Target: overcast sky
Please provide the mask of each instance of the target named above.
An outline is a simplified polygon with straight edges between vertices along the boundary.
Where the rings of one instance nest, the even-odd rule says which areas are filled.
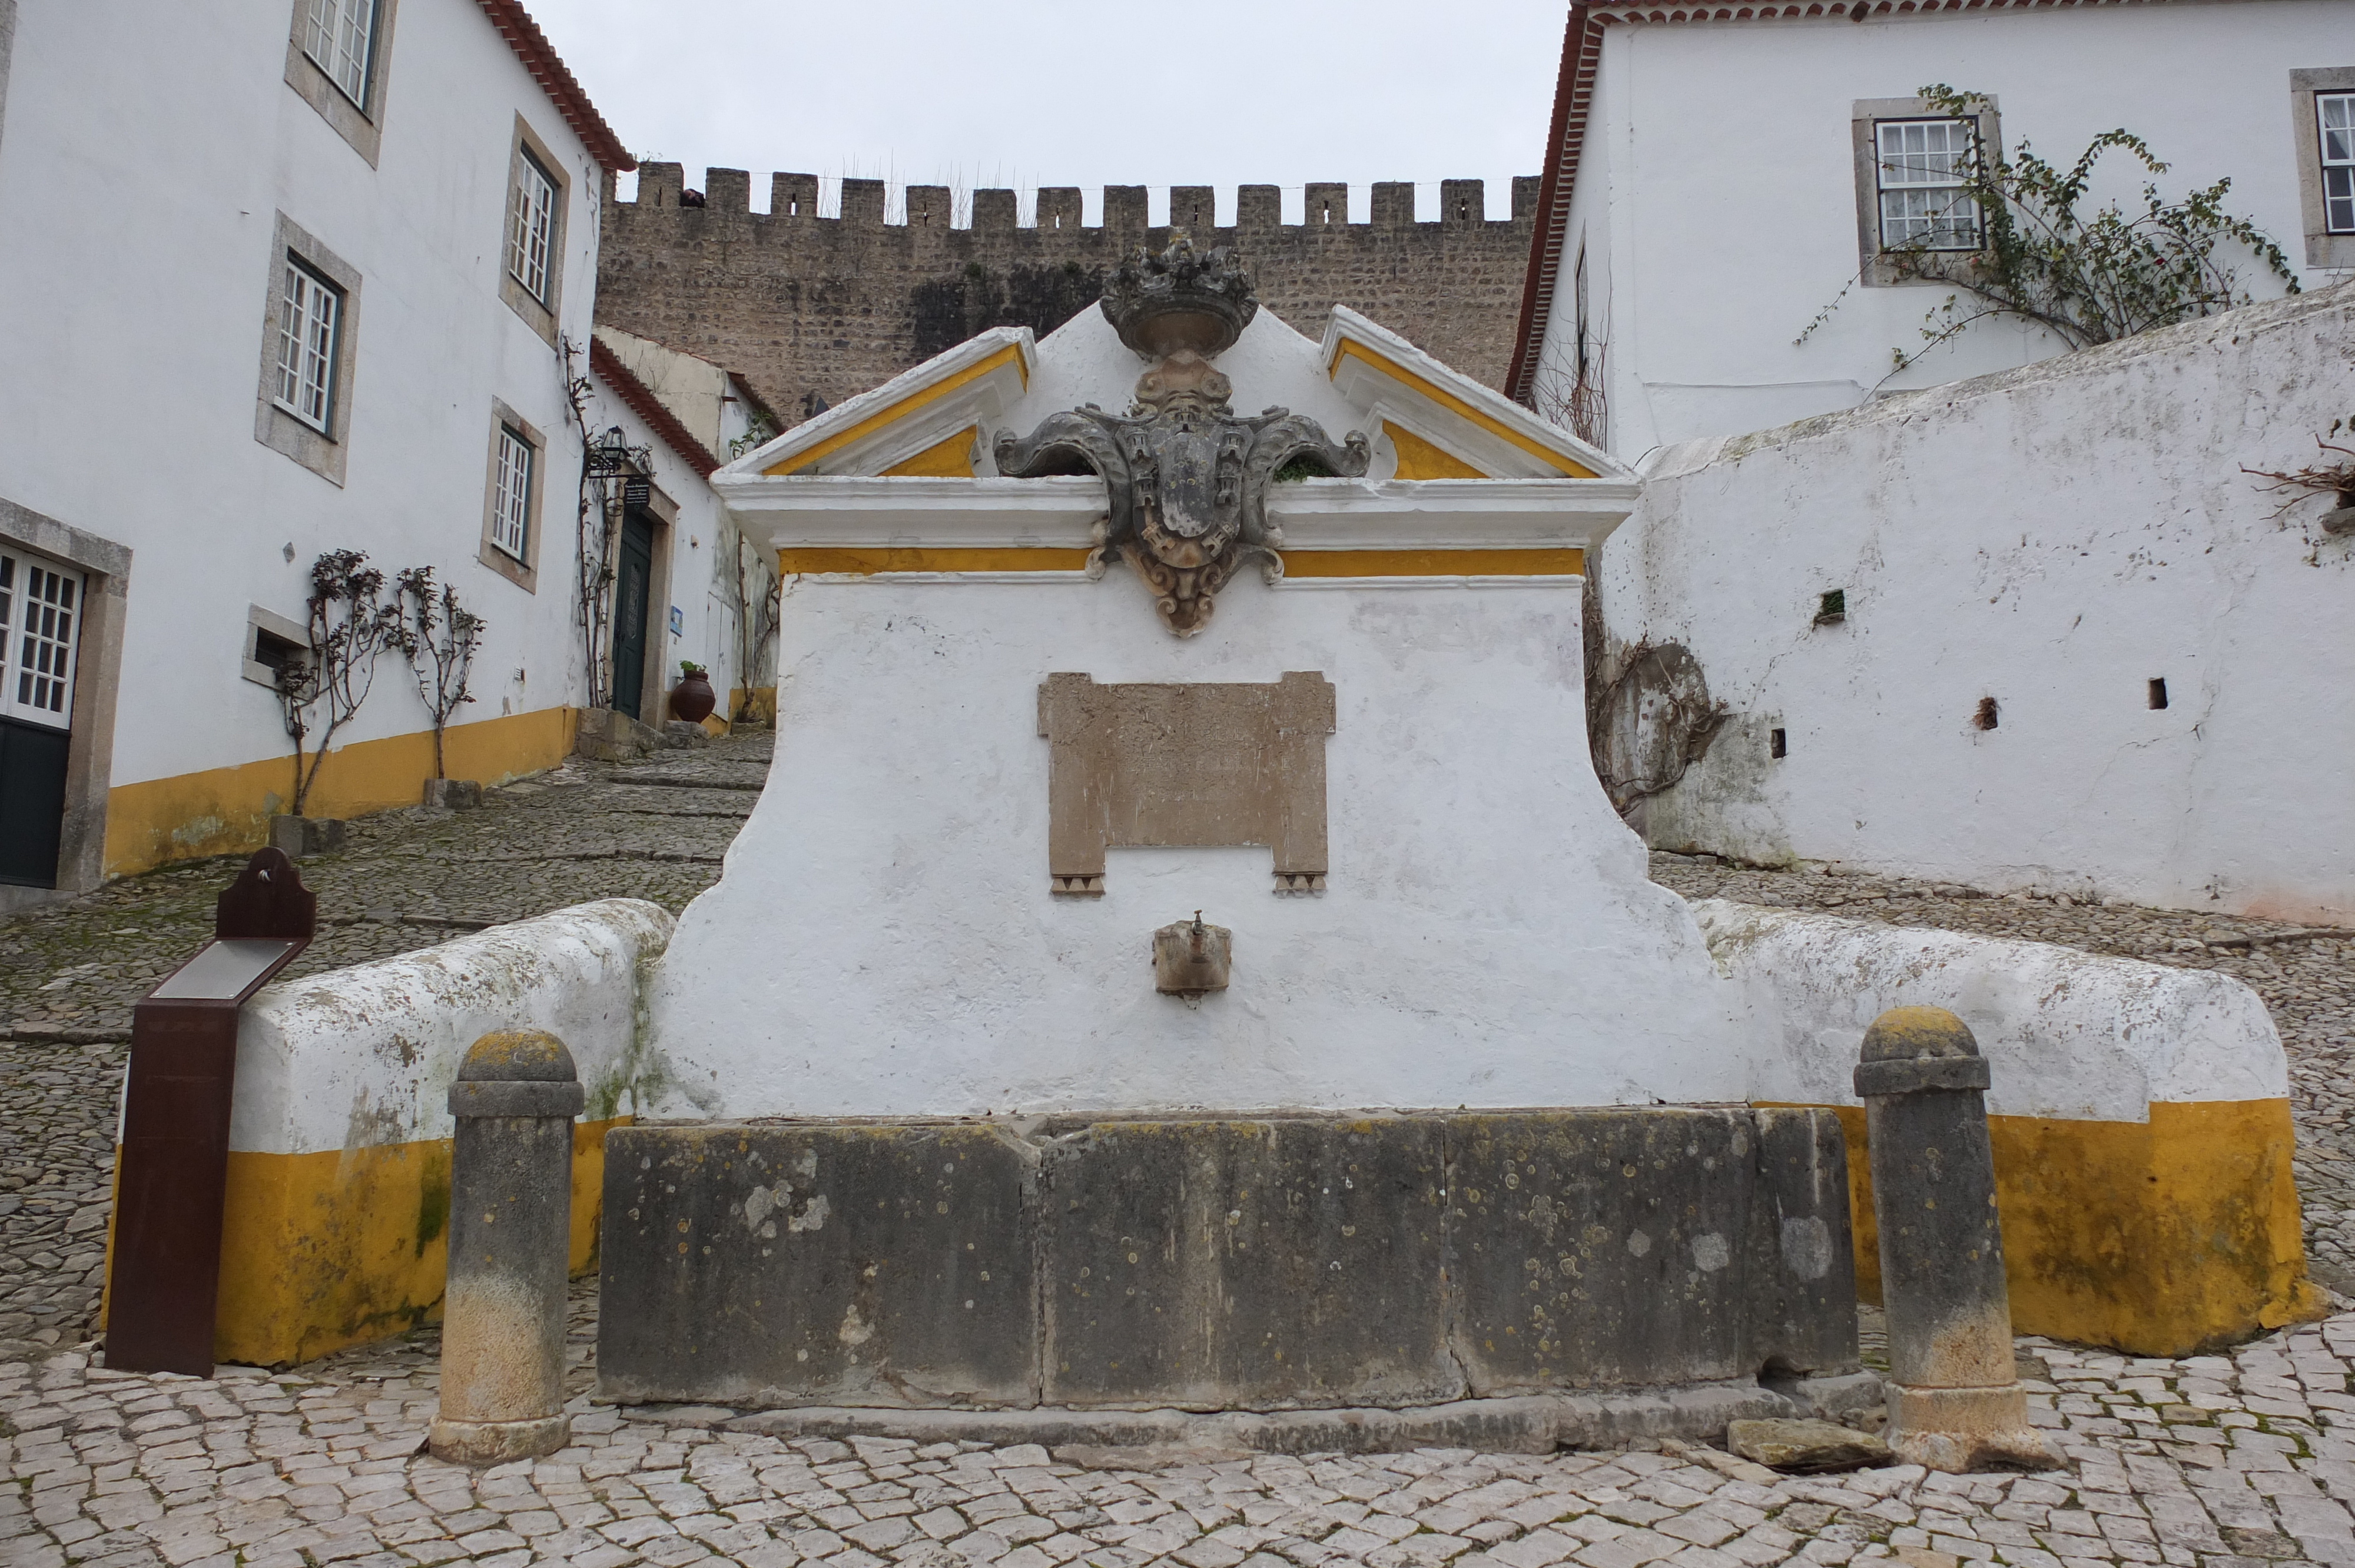
[[[767,174],[781,170],[823,176],[822,210],[832,212],[839,176],[879,177],[902,184],[1017,187],[1028,195],[1040,185],[1082,186],[1091,224],[1105,183],[1152,186],[1152,221],[1164,221],[1171,183],[1217,186],[1220,222],[1231,222],[1233,187],[1243,183],[1286,186],[1285,218],[1297,222],[1305,180],[1350,182],[1353,218],[1363,221],[1371,181],[1415,180],[1422,217],[1436,218],[1438,180],[1483,177],[1490,217],[1508,217],[1510,177],[1539,172],[1564,25],[1563,0],[1458,0],[1447,7],[1394,0],[1018,0],[991,6],[932,0],[525,0],[623,142],[638,156],[683,163],[695,187],[709,164],[752,171],[755,208],[767,207]]]

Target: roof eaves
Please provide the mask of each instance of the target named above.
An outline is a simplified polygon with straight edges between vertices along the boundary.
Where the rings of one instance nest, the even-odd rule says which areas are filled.
[[[1529,406],[1547,321],[1550,314],[1600,49],[1601,27],[1586,0],[1574,0],[1569,10],[1552,119],[1518,325],[1516,344],[1503,390],[1515,401]]]
[[[707,479],[721,466],[719,460],[709,451],[602,341],[592,337],[591,344],[591,368],[594,374],[613,387],[631,410],[687,464]]]
[[[519,0],[477,0],[477,4],[593,157],[609,172],[628,172],[637,167],[634,160],[600,113]]]

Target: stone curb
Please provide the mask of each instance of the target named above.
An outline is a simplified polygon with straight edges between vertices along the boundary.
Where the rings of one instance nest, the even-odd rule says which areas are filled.
[[[1045,1447],[1219,1449],[1291,1454],[1395,1452],[1431,1447],[1525,1453],[1623,1446],[1643,1437],[1722,1440],[1729,1422],[1742,1419],[1816,1417],[1833,1419],[1881,1406],[1885,1395],[1880,1376],[1870,1372],[1796,1381],[1788,1393],[1751,1383],[1706,1383],[1593,1394],[1542,1394],[1472,1399],[1421,1407],[1210,1413],[1045,1408],[1009,1410],[810,1407],[747,1411],[712,1404],[618,1405],[617,1413],[634,1421],[797,1438],[865,1436]]]

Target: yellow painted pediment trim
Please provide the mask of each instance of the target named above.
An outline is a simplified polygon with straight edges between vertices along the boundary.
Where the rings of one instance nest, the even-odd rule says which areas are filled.
[[[1281,551],[1285,576],[1306,578],[1406,577],[1573,577],[1584,572],[1584,551],[1579,548],[1531,547],[1528,548],[1305,550]],[[1085,571],[1091,551],[1083,547],[1009,546],[996,547],[796,547],[778,551],[781,575],[828,574],[862,576],[892,573]]]
[[[829,455],[964,386],[1012,363],[1028,388],[1028,371],[1018,344],[1010,344],[955,373],[914,392],[850,427],[805,450],[796,452],[762,471],[764,474],[773,476],[802,472]]]
[[[1585,553],[1580,548],[1510,548],[1286,550],[1282,553],[1286,577],[1539,577],[1582,575]]]
[[[1337,375],[1342,359],[1354,356],[1386,376],[1415,390],[1488,432],[1526,451],[1572,478],[1599,478],[1592,470],[1561,454],[1363,344],[1345,337],[1337,348],[1328,369],[1328,379]]]
[[[916,454],[882,471],[883,477],[937,477],[965,478],[975,477],[974,454],[979,433],[978,425],[968,427]]]
[[[1085,547],[1007,546],[1000,547],[796,547],[779,550],[779,571],[785,576],[801,574],[868,575],[918,572],[1084,571],[1090,551]]]
[[[1491,477],[1461,458],[1387,419],[1382,428],[1393,445],[1397,461],[1394,478],[1405,481],[1416,481],[1461,478],[1483,479]]]

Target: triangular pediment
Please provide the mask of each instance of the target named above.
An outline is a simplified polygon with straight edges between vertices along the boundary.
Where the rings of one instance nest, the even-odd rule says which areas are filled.
[[[1027,389],[1039,362],[1035,337],[1028,328],[994,328],[805,422],[726,466],[729,476],[972,477],[984,434]]]
[[[1334,387],[1361,415],[1369,435],[1380,431],[1395,468],[1387,477],[1404,480],[1599,478],[1629,481],[1636,476],[1622,462],[1418,349],[1412,343],[1347,307],[1336,306],[1331,313],[1321,346],[1322,363]]]

